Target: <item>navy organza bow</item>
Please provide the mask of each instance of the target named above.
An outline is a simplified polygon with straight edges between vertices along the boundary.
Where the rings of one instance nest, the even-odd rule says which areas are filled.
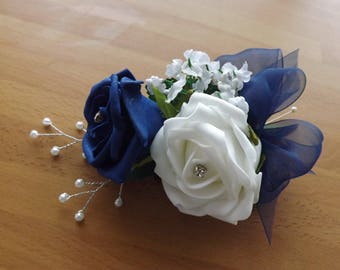
[[[270,116],[285,109],[298,99],[305,87],[306,79],[304,72],[297,67],[297,50],[286,57],[282,57],[282,52],[278,49],[249,49],[234,55],[224,55],[217,58],[222,65],[226,62],[230,62],[239,67],[246,61],[248,62],[249,70],[254,72],[250,82],[246,83],[240,94],[245,98],[249,105],[248,122],[260,138],[262,145],[262,152],[264,155],[265,159],[262,169],[262,178],[259,205],[260,214],[269,240],[271,235],[271,229],[276,199],[282,190],[286,187],[290,180],[307,173],[311,170],[321,153],[323,137],[322,133],[317,127],[310,123],[305,121],[292,119],[279,121],[269,124],[266,123]],[[272,202],[273,205],[267,205]]]
[[[118,183],[124,182],[130,174],[132,166],[137,162],[148,156],[150,146],[157,132],[163,124],[163,119],[160,111],[156,104],[151,100],[142,95],[140,89],[142,81],[137,81],[129,70],[126,69],[116,74],[114,74],[93,86],[85,105],[84,112],[85,117],[88,123],[87,131],[83,139],[83,151],[87,160],[92,166],[96,167],[101,175]]]

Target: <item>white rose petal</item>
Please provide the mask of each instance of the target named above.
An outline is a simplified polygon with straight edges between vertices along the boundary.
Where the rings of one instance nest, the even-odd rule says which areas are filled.
[[[249,106],[245,99],[241,96],[236,96],[238,97],[233,97],[228,99],[227,101],[235,106],[239,108],[247,114],[248,114],[249,110]]]
[[[163,127],[158,132],[151,146],[151,155],[156,163],[155,172],[161,177],[166,194],[170,200],[181,212],[198,216],[209,215],[227,222],[235,224],[240,220],[244,220],[250,216],[254,204],[258,201],[262,175],[256,173],[261,151],[261,144],[253,145],[248,138],[249,133],[247,121],[247,114],[230,103],[213,96],[195,92],[191,97],[188,104],[183,104],[181,111],[176,117],[166,120]],[[198,167],[204,172],[200,177],[196,172]]]
[[[220,96],[219,97],[224,100],[227,101],[228,101],[232,98],[234,97],[234,93],[235,91],[233,90],[229,92],[220,92]]]
[[[222,92],[232,92],[233,90],[230,84],[222,82],[223,81],[219,81],[217,85],[218,89]],[[234,94],[231,95],[234,96]]]

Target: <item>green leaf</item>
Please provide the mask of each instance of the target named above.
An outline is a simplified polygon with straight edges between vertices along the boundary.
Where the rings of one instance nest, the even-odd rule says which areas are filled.
[[[152,156],[147,156],[146,158],[137,163],[136,163],[132,166],[132,170],[136,170],[135,169],[143,166],[147,164],[148,163],[152,162],[154,160],[150,157]]]
[[[174,78],[168,78],[164,80],[164,84],[165,84],[167,89],[169,89],[177,80]]]
[[[132,180],[136,179],[136,180],[150,176],[151,176],[154,174],[153,170],[154,172],[155,163],[151,157],[152,156],[148,156],[148,157],[139,162],[134,164],[131,170],[130,174],[128,178]]]
[[[214,85],[210,83],[208,86],[208,88],[203,92],[210,95],[217,91],[219,92],[218,86],[216,85]]]
[[[184,103],[188,103],[190,98],[194,91],[192,89],[190,90],[183,90],[179,93],[178,94],[174,100],[173,99],[172,104],[176,109],[178,111],[180,111],[183,104]]]
[[[190,58],[188,60],[188,65],[190,69],[192,66],[192,64]]]
[[[149,90],[147,86],[145,86],[146,91],[148,96],[152,96],[153,95]]]
[[[263,166],[266,159],[266,158],[263,152],[262,151],[260,158],[259,163],[257,167],[256,171],[257,175],[261,170]]]
[[[166,118],[170,118],[175,116],[178,114],[179,110],[178,110],[170,103],[166,102],[167,97],[166,96],[165,94],[160,92],[156,87],[152,87],[152,89],[154,93],[155,100],[164,117]]]
[[[184,87],[182,88],[189,90],[189,89],[193,89],[193,85],[196,81],[197,83],[198,78],[194,76],[189,75],[189,76],[186,77],[186,83]]]
[[[154,101],[155,102],[156,102],[155,97],[153,94],[149,94],[148,96],[150,100]]]
[[[249,133],[249,137],[248,137],[249,139],[255,146],[259,144],[259,139],[257,135],[250,125],[248,125]]]

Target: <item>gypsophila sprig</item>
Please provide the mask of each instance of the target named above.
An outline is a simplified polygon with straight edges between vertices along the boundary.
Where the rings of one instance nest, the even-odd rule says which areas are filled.
[[[155,100],[162,112],[165,118],[170,118],[175,116],[180,110],[184,102],[188,102],[191,95],[195,92],[199,92],[209,94],[223,99],[238,107],[247,113],[249,109],[244,99],[238,96],[238,92],[242,89],[244,84],[250,80],[252,72],[248,70],[248,65],[245,61],[240,69],[228,62],[221,66],[219,61],[211,61],[209,56],[205,52],[191,50],[184,51],[184,56],[185,60],[177,59],[173,59],[171,63],[167,65],[165,74],[166,78],[164,79],[157,76],[152,76],[146,80],[146,85],[147,91],[151,99]]]

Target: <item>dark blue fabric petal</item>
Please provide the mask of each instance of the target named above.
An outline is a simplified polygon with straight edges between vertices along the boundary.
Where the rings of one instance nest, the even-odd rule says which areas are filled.
[[[102,163],[100,167],[98,167],[98,171],[102,176],[110,179],[117,183],[122,183],[126,180],[130,173],[131,169],[133,165],[140,155],[144,148],[141,144],[139,139],[135,134],[131,139],[127,147],[124,151],[123,155],[120,157],[119,161],[114,164],[111,162]]]
[[[273,114],[284,109],[293,103],[302,93],[305,87],[306,77],[302,70],[295,68],[277,68],[275,69],[271,68],[263,71],[254,76],[251,81],[245,84],[243,89],[239,94],[245,98],[249,105],[248,123],[249,123],[259,135],[268,118]]]
[[[133,75],[129,70],[125,69],[118,73],[112,75],[93,87],[87,100],[84,110],[85,117],[88,122],[87,131],[83,139],[83,151],[87,160],[92,166],[96,167],[101,175],[110,179],[116,182],[121,183],[127,179],[134,163],[138,162],[149,154],[149,148],[155,135],[163,124],[163,119],[159,110],[156,104],[142,95],[140,90],[142,81],[136,81]],[[94,117],[99,110],[104,119],[99,123],[94,121]]]
[[[112,82],[110,90],[110,98],[108,103],[108,107],[111,113],[110,115],[111,127],[111,135],[108,141],[111,142],[106,146],[109,150],[110,155],[106,156],[106,160],[102,160],[101,164],[105,164],[105,161],[111,163],[111,168],[114,167],[115,162],[119,162],[134,133],[133,127],[129,118],[121,97],[125,90],[120,80],[127,78],[123,76],[129,76],[133,81],[133,76],[127,69],[111,76]],[[136,87],[140,90],[140,82],[136,82]]]
[[[88,163],[95,167],[101,166],[101,164],[107,162],[108,156],[110,156],[111,140],[105,140],[109,137],[113,138],[116,133],[112,131],[112,118],[119,123],[119,119],[115,116],[120,116],[121,112],[119,92],[118,87],[119,87],[118,76],[114,74],[94,86],[91,91],[85,105],[84,112],[85,117],[88,123],[87,133],[84,136],[82,144],[85,156]],[[100,110],[105,115],[103,123],[94,123],[94,115]],[[106,106],[103,108],[98,105]]]
[[[308,173],[312,168],[320,155],[322,147],[323,136],[320,130],[315,126],[308,122],[300,120],[293,120],[289,119],[270,124],[266,126],[261,135],[262,150],[266,158],[262,168],[262,179],[259,203],[263,203],[268,202],[276,198],[281,191],[285,188],[289,180]]]
[[[111,134],[111,127],[106,118],[103,122],[97,125],[93,125],[93,127],[89,126],[83,138],[82,144],[84,153],[86,157],[88,163],[95,167],[99,166],[101,163],[109,153],[109,148],[107,147],[108,143],[107,141]]]
[[[100,165],[108,154],[110,149],[110,148],[107,147],[108,142],[104,140],[101,140],[95,143],[93,143],[93,141],[90,137],[90,133],[86,132],[83,138],[82,145],[83,151],[86,157],[87,162],[93,166],[96,167]]]
[[[122,111],[120,99],[120,94],[121,90],[120,89],[120,85],[119,78],[117,74],[112,74],[111,77],[110,93],[109,98],[107,101],[107,106],[109,111],[110,117],[110,122],[111,120],[113,124],[116,124],[120,122],[120,117],[122,113]]]
[[[282,68],[284,63],[282,55],[282,50],[278,49],[250,48],[252,49],[247,49],[239,53],[230,55],[228,54],[223,55],[216,58],[215,61],[219,61],[221,66],[225,63],[229,62],[240,68],[246,60],[248,64],[248,70],[252,72],[254,75],[268,68]]]
[[[97,108],[101,106],[105,106],[106,105],[109,94],[109,89],[111,82],[111,78],[106,78],[100,82],[96,84],[92,87],[89,95],[86,101],[84,109],[84,114],[86,121],[87,119],[88,124],[93,124],[93,117],[97,113],[93,111],[93,108]]]
[[[132,80],[136,80],[134,76],[131,72],[130,70],[126,69],[125,69],[113,75],[116,75],[118,79],[118,81],[122,80],[124,77],[129,78]]]
[[[137,87],[137,85],[130,82],[128,78],[123,78],[121,82],[125,90],[122,94],[123,101],[133,125],[136,133],[141,142],[144,147],[146,147],[151,144],[154,137],[160,128],[163,124],[164,120],[161,115],[161,113],[156,103],[140,94],[140,86]]]

